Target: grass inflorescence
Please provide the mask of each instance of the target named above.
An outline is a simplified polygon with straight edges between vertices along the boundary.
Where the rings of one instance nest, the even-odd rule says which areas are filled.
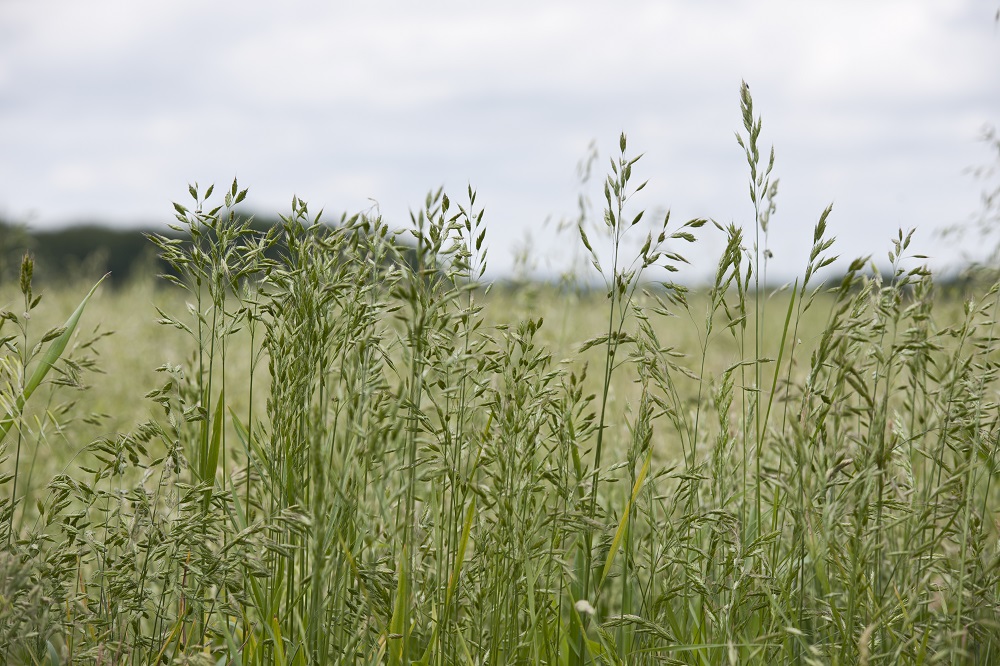
[[[217,204],[212,189],[190,188],[191,204],[174,206],[180,238],[153,237],[183,298],[159,294],[158,323],[186,354],[159,367],[162,382],[147,393],[152,419],[84,446],[72,436],[101,421],[64,396],[86,388],[101,331],[86,336],[79,327],[93,290],[62,326],[36,333],[31,259],[21,265],[18,307],[5,306],[0,323],[0,649],[4,663],[59,664],[653,664],[861,664],[988,663],[1000,659],[997,452],[1000,417],[996,395],[1000,286],[971,294],[958,314],[937,296],[932,275],[910,255],[910,234],[893,238],[887,278],[858,258],[835,286],[817,284],[816,273],[833,262],[828,208],[820,213],[801,277],[778,294],[767,292],[768,234],[777,194],[773,150],[762,160],[760,119],[744,84],[740,100],[754,224],[749,229],[700,219],[677,224],[668,215],[652,223],[634,204],[640,165],[622,134],[604,186],[604,218],[596,223],[582,214],[577,231],[601,291],[562,300],[532,296],[547,307],[510,319],[516,307],[481,284],[488,263],[484,215],[470,186],[461,205],[432,191],[403,236],[376,216],[359,215],[328,226],[298,198],[280,226],[261,232],[233,211],[247,194],[234,183]],[[727,239],[710,286],[693,291],[664,277],[685,270],[684,248],[711,231]],[[574,336],[569,359],[549,335],[548,315]]]

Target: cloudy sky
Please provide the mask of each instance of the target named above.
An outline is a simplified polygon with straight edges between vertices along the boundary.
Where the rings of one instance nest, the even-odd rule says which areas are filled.
[[[332,214],[378,209],[389,222],[403,226],[429,190],[443,185],[458,202],[470,182],[486,210],[492,275],[509,273],[519,250],[530,249],[537,271],[554,270],[568,259],[576,242],[556,235],[556,222],[574,217],[581,190],[601,204],[598,186],[623,129],[633,151],[645,153],[635,175],[651,182],[632,204],[654,211],[670,209],[675,221],[700,216],[750,225],[754,213],[747,194],[747,167],[733,134],[740,129],[739,82],[746,79],[764,123],[763,142],[774,145],[781,184],[769,242],[774,255],[773,274],[796,275],[802,268],[816,218],[832,201],[831,227],[841,255],[884,255],[898,228],[917,227],[916,248],[939,265],[976,247],[944,245],[932,232],[975,214],[982,185],[964,171],[991,159],[980,135],[985,124],[1000,124],[1000,37],[994,0],[639,1],[375,2],[166,2],[2,0],[0,4],[0,216],[41,228],[94,219],[120,225],[169,222],[172,201],[184,201],[188,182],[226,186],[237,176],[254,211],[287,213],[293,194]],[[593,183],[582,190],[575,170],[593,140],[600,157]],[[693,256],[695,272],[706,272],[719,238],[710,238]]]

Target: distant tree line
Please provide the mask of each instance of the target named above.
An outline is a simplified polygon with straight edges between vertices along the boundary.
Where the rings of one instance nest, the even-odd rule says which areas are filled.
[[[156,233],[181,239],[181,234],[168,229],[136,228],[114,228],[98,224],[84,224],[53,230],[32,230],[0,219],[0,283],[16,280],[22,258],[27,251],[33,255],[36,268],[34,274],[38,282],[51,284],[86,279],[91,280],[108,272],[110,285],[120,286],[135,278],[145,279],[170,271],[170,266],[158,258],[156,248],[146,235]],[[936,283],[952,293],[965,291],[975,280],[975,274],[965,272],[937,275]],[[251,224],[256,231],[265,232],[273,226],[281,224],[281,219],[255,216]],[[413,248],[403,247],[400,254],[404,262],[414,262]],[[833,288],[840,284],[842,275],[830,275],[825,286]],[[276,259],[280,256],[283,246],[279,243],[269,250],[268,255]],[[517,284],[501,281],[500,287],[517,288]],[[882,282],[891,283],[892,275],[885,274]]]
[[[0,281],[16,279],[24,252],[31,252],[36,265],[35,274],[40,281],[52,283],[99,276],[108,273],[111,284],[120,286],[135,278],[145,278],[169,271],[170,267],[158,257],[156,248],[146,235],[154,233],[181,239],[182,235],[167,228],[115,228],[95,223],[81,224],[53,230],[33,230],[21,225],[0,220]],[[251,226],[262,233],[281,221],[277,218],[262,218],[254,217]],[[274,258],[278,256],[280,246],[272,249]]]
[[[141,270],[153,271],[156,263],[154,249],[141,229],[115,229],[93,224],[74,226],[56,230],[29,230],[21,226],[0,222],[0,278],[6,281],[16,276],[23,256],[28,251],[34,257],[38,279],[44,282],[56,282],[110,273],[109,280],[120,285]]]
[[[171,267],[159,258],[156,248],[147,236],[154,233],[173,238],[184,239],[184,234],[165,228],[115,228],[95,223],[81,224],[53,230],[35,230],[0,219],[0,284],[17,279],[22,258],[27,251],[34,257],[36,282],[52,284],[93,278],[109,273],[108,282],[114,286],[121,286],[136,278],[145,279],[172,271]],[[282,222],[279,217],[253,216],[250,224],[253,229],[263,233]],[[400,255],[404,262],[414,262],[413,249],[397,238],[401,250]],[[284,247],[279,241],[265,253],[274,260],[280,257]]]

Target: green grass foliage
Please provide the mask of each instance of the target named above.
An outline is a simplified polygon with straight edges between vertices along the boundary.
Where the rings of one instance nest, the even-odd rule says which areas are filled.
[[[47,664],[872,664],[989,663],[1000,661],[997,494],[999,288],[982,288],[961,304],[937,298],[932,276],[909,255],[909,234],[893,241],[888,279],[855,260],[838,286],[817,286],[816,272],[833,261],[824,210],[800,278],[777,295],[766,291],[767,239],[777,186],[746,85],[740,91],[753,220],[745,229],[704,220],[650,222],[633,204],[640,165],[623,136],[604,185],[604,219],[582,221],[576,232],[600,291],[491,292],[480,284],[486,265],[485,218],[470,187],[461,206],[440,191],[429,195],[402,240],[377,217],[359,216],[328,227],[298,199],[280,225],[263,232],[231,212],[246,195],[235,184],[220,198],[192,186],[189,205],[175,205],[179,237],[154,238],[175,289],[137,287],[52,308],[70,320],[47,330],[26,259],[17,289],[4,290],[0,337],[0,650],[4,663]],[[711,285],[693,292],[662,277],[685,269],[684,248],[709,232],[727,239]],[[85,322],[96,316],[122,328],[108,341]],[[155,333],[134,323],[148,312],[161,325]],[[101,348],[107,375],[94,375]]]

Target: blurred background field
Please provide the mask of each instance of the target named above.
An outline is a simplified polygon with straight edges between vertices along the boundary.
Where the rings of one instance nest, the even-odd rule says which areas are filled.
[[[196,349],[185,335],[159,321],[158,309],[174,313],[184,312],[188,302],[184,293],[149,272],[147,263],[126,281],[103,284],[88,306],[74,342],[77,347],[94,340],[83,353],[94,360],[94,372],[85,374],[88,389],[61,396],[59,402],[34,402],[34,409],[52,409],[72,398],[72,412],[82,417],[60,427],[38,457],[38,463],[49,466],[38,478],[49,478],[54,471],[61,471],[83,446],[97,438],[126,432],[159,412],[156,404],[142,397],[166,381],[158,369],[165,365],[188,366]],[[603,354],[599,347],[579,353],[585,342],[606,332],[608,298],[597,288],[571,288],[549,283],[500,284],[476,292],[487,327],[543,318],[544,322],[536,337],[556,360],[575,372],[589,367],[589,389],[598,391]],[[72,279],[47,277],[39,270],[36,294],[43,297],[39,308],[32,313],[30,340],[61,324],[100,275],[85,269],[72,271]],[[656,327],[662,341],[684,356],[677,360],[683,365],[698,361],[704,322],[697,319],[708,307],[705,293],[696,286],[690,295],[692,315],[658,319]],[[705,370],[711,382],[740,357],[732,336],[716,334],[710,346]],[[798,344],[810,351],[825,325],[831,299],[821,294],[800,328]],[[616,377],[609,397],[612,414],[620,414],[636,398],[635,375],[627,366]],[[244,387],[249,379],[249,358],[240,352],[238,341],[227,365],[228,380]],[[788,289],[774,288],[767,295],[767,316],[779,324],[788,308]],[[6,280],[0,287],[0,309],[17,312],[23,299],[14,281]],[[269,380],[266,365],[260,365],[254,378],[260,388],[255,412],[263,415]],[[940,296],[942,313],[958,313],[962,301],[959,291]],[[233,410],[242,414],[247,408],[241,392],[232,392]],[[655,307],[655,299],[641,294],[636,303],[639,308]],[[766,354],[775,354],[779,340],[774,338]],[[953,323],[952,314],[945,314],[941,325]],[[665,450],[661,454],[668,457],[678,452]],[[656,294],[656,284],[646,287]]]

